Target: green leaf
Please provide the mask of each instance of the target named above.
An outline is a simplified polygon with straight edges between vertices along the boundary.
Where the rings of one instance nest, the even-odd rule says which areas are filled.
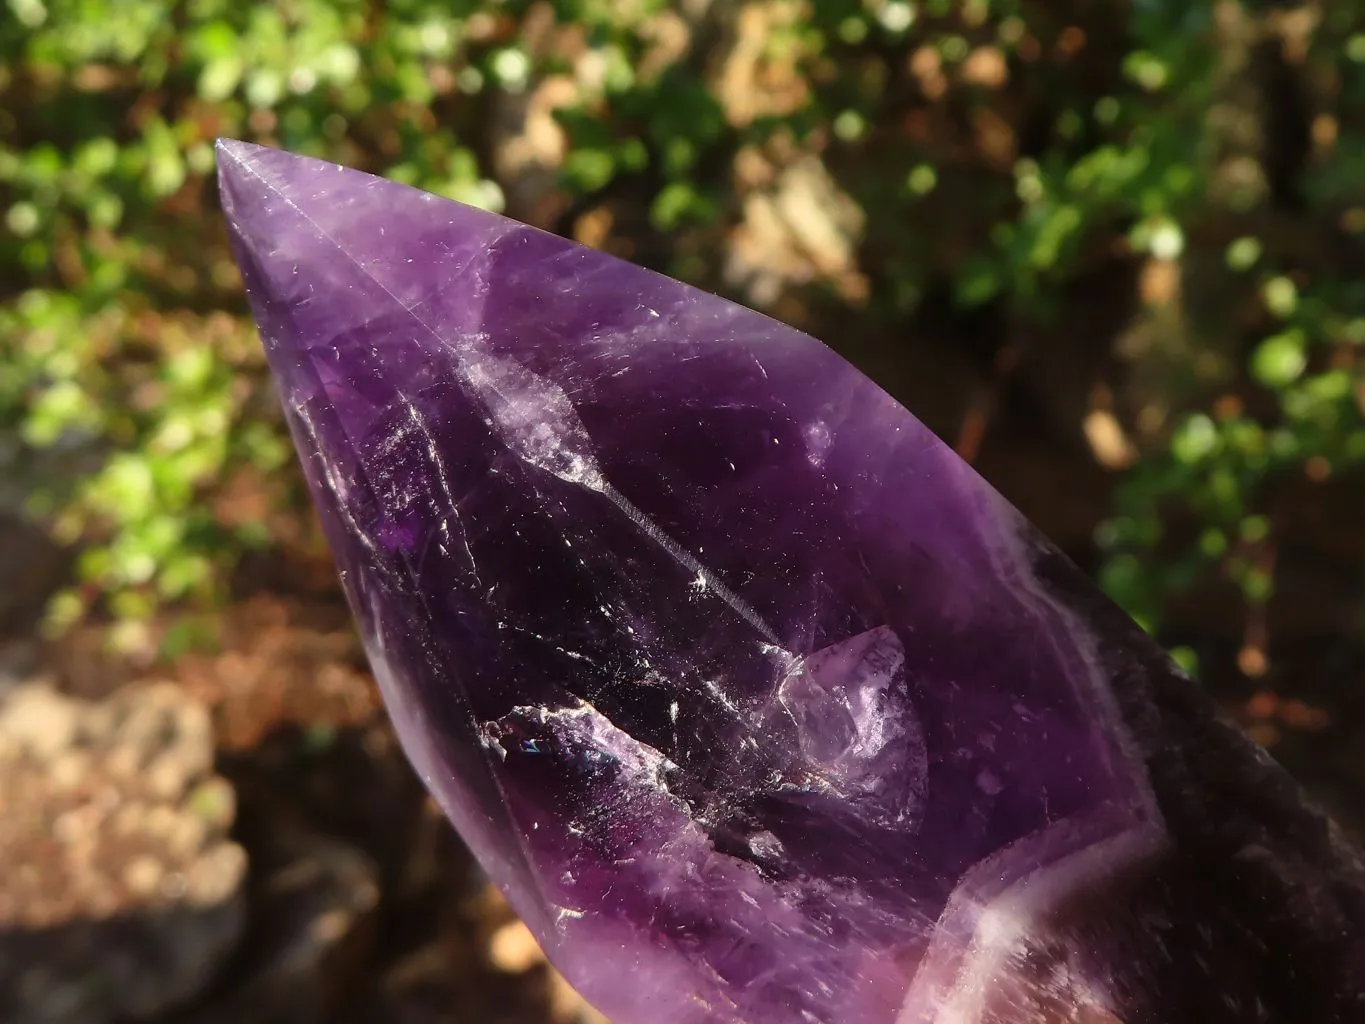
[[[1209,416],[1203,413],[1195,413],[1185,419],[1175,433],[1171,442],[1171,452],[1178,462],[1187,465],[1194,465],[1204,462],[1220,448],[1220,439],[1217,427]]]
[[[1267,281],[1263,288],[1263,297],[1268,309],[1280,318],[1287,318],[1293,314],[1298,304],[1298,289],[1290,278],[1283,276],[1277,276]]]
[[[606,186],[615,175],[616,166],[612,153],[605,149],[581,149],[568,154],[563,167],[563,173],[572,188],[579,192],[586,193],[596,192]]]
[[[664,187],[655,198],[650,211],[651,221],[659,231],[674,231],[686,221],[706,221],[715,215],[714,205],[691,185],[684,182],[675,182]]]
[[[920,164],[912,169],[906,180],[906,189],[916,196],[923,196],[933,191],[938,182],[937,173],[932,165],[926,164]]]
[[[1002,279],[998,268],[995,264],[982,260],[978,260],[964,270],[955,283],[955,298],[961,306],[970,307],[983,305],[999,294],[1002,288]]]
[[[231,24],[223,20],[214,20],[200,26],[190,37],[190,50],[203,64],[239,56],[242,50],[242,40]]]
[[[1281,389],[1294,383],[1303,373],[1308,363],[1305,352],[1306,340],[1302,330],[1292,329],[1272,336],[1262,341],[1253,354],[1250,365],[1253,376],[1262,384],[1273,389]]]
[[[1226,251],[1226,260],[1229,267],[1235,270],[1242,271],[1250,269],[1259,260],[1263,250],[1262,244],[1257,238],[1250,236],[1245,236],[1237,239],[1229,245]]]
[[[237,53],[213,60],[204,66],[198,81],[198,92],[201,97],[210,102],[220,102],[233,94],[241,82],[246,68],[245,61]]]

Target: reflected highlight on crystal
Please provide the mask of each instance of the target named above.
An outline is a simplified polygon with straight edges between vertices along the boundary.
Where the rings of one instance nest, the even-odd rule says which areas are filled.
[[[618,1024],[1031,1024],[1037,1022],[1365,1021],[1365,879],[1358,859],[1280,770],[1220,718],[1159,650],[980,478],[885,392],[818,341],[737,305],[509,220],[339,167],[240,142],[219,144],[222,191],[233,242],[298,449],[374,669],[409,756],[464,838],[570,980]]]

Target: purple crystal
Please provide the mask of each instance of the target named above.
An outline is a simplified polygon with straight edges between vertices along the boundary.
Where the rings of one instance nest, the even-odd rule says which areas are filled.
[[[571,981],[618,1024],[1100,1022],[1365,1022],[1365,871],[1334,830],[1275,765],[1221,719],[1158,649],[964,463],[883,391],[820,342],[751,311],[549,234],[361,173],[240,142],[220,143],[222,195],[233,241],[299,451],[377,677],[408,754],[469,845]]]

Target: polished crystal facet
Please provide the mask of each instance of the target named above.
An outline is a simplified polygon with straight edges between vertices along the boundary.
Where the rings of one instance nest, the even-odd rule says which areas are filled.
[[[1281,771],[1219,717],[1154,644],[967,466],[886,393],[819,341],[742,307],[510,220],[333,165],[233,141],[219,144],[223,200],[232,239],[308,479],[387,705],[412,760],[469,845],[571,981],[618,1024],[967,1024],[1365,1021],[1365,879],[1359,861]]]

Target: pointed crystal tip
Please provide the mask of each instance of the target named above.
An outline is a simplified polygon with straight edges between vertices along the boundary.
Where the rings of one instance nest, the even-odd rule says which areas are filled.
[[[230,139],[217,144],[228,225],[297,447],[373,667],[406,751],[469,845],[570,980],[618,1024],[972,1024],[1059,1021],[1365,1021],[1365,887],[1359,861],[1274,764],[1223,722],[1154,644],[980,478],[885,392],[817,340],[729,302],[523,225],[358,172]]]
[[[260,176],[254,168],[266,166],[272,159],[288,161],[296,158],[282,151],[238,140],[220,137],[215,141],[215,148],[219,185],[225,211],[231,211],[235,205],[235,200],[240,193],[242,184],[252,176]]]
[[[235,163],[246,163],[252,154],[267,151],[269,147],[264,147],[260,145],[226,137],[220,137],[215,140],[215,152],[220,163],[227,161],[231,161]]]

